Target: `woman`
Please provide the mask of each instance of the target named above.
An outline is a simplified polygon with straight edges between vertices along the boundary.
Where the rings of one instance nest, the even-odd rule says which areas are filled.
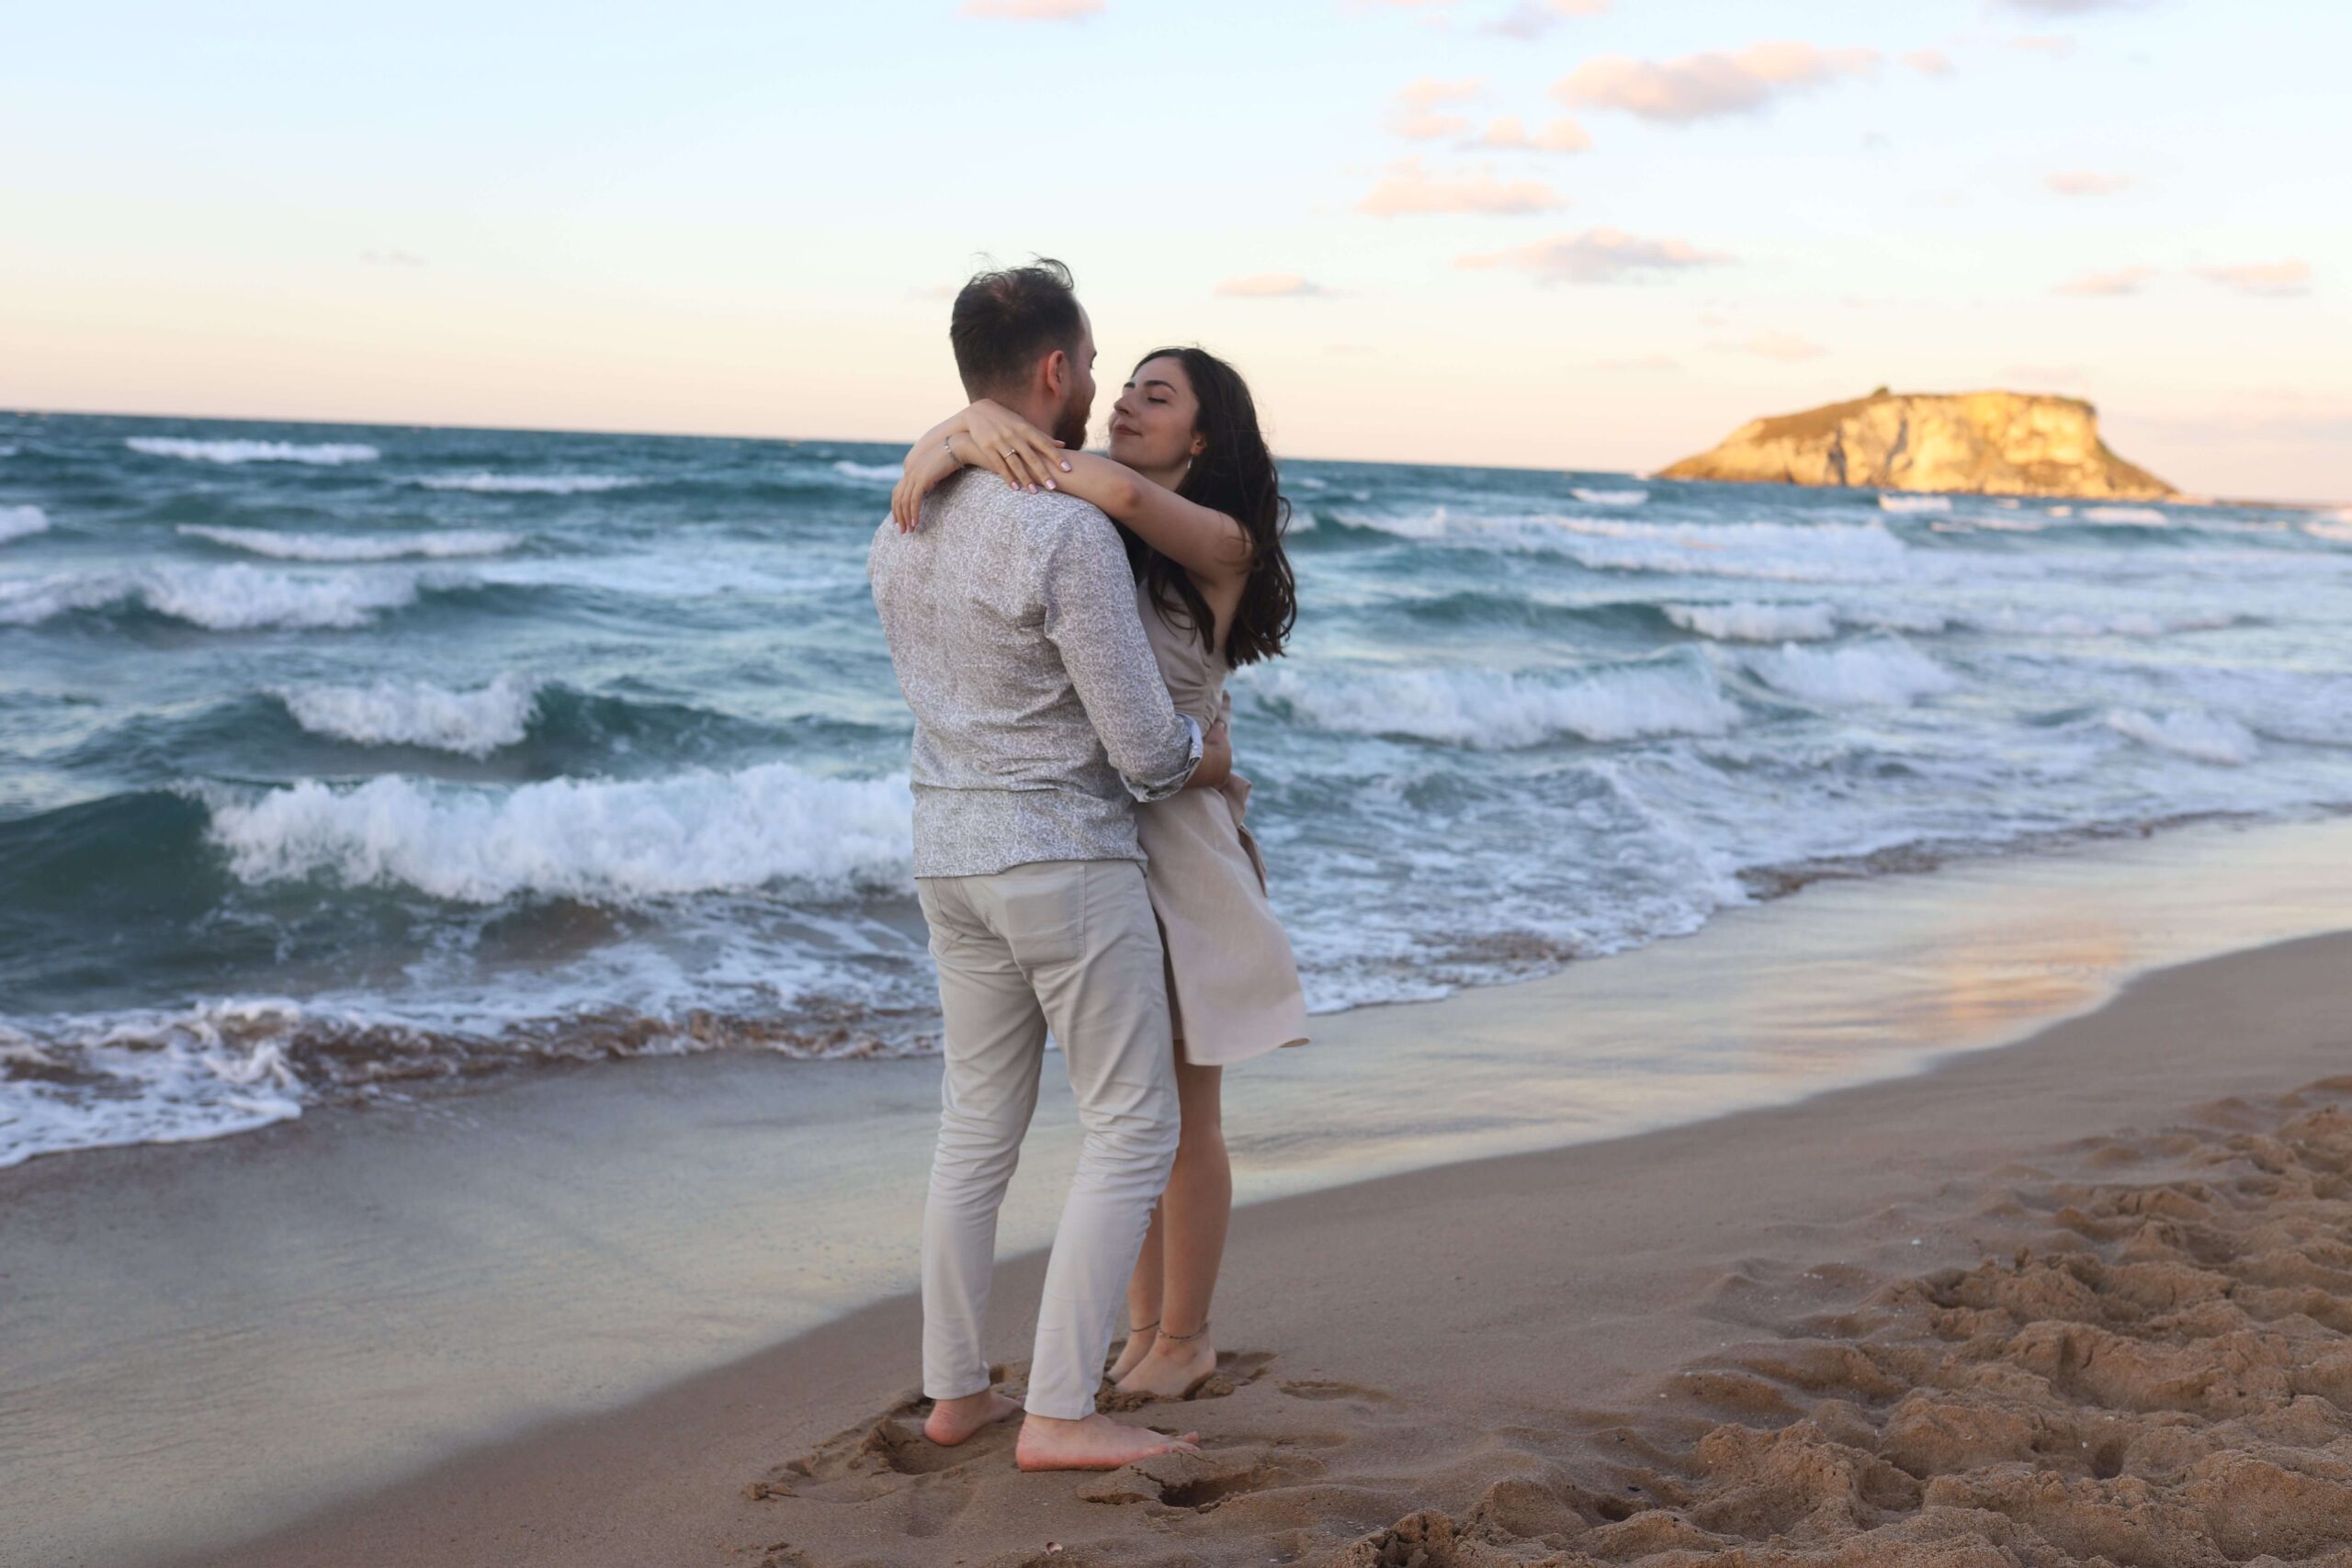
[[[1159,349],[1139,362],[1114,407],[1108,457],[1065,451],[1045,433],[985,400],[933,429],[910,453],[892,505],[899,525],[912,530],[928,491],[966,466],[984,466],[1016,487],[1056,489],[1095,504],[1118,523],[1135,567],[1142,621],[1177,707],[1209,729],[1230,717],[1223,682],[1232,668],[1279,655],[1295,620],[1295,585],[1282,540],[1288,510],[1246,385],[1232,367],[1197,348]],[[1182,1124],[1179,1151],[1129,1285],[1130,1331],[1111,1373],[1120,1391],[1173,1398],[1193,1393],[1217,1369],[1208,1316],[1231,1211],[1231,1171],[1220,1124],[1223,1066],[1306,1041],[1306,1012],[1290,943],[1267,901],[1262,860],[1243,819],[1250,785],[1238,773],[1218,788],[1190,791],[1138,808],[1148,887],[1166,943]]]

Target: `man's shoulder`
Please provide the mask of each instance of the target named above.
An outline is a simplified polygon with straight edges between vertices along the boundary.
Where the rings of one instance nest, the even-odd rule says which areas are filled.
[[[1093,504],[1060,491],[1017,491],[984,470],[970,469],[934,494],[933,504],[940,508],[943,520],[956,517],[984,517],[1045,541],[1076,531],[1113,530],[1108,516]]]

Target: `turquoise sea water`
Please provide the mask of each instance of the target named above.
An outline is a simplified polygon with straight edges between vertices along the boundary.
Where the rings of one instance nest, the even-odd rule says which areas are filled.
[[[212,1135],[287,1117],[318,1098],[410,1092],[447,1075],[607,1055],[725,1048],[831,1054],[925,1050],[937,1021],[907,875],[907,729],[862,574],[899,452],[855,445],[0,415],[0,1164],[78,1145]],[[1676,484],[1615,475],[1305,462],[1284,465],[1303,610],[1294,657],[1236,677],[1236,740],[1283,913],[1318,1009],[1442,994],[1694,931],[1717,911],[1803,884],[2216,816],[2300,818],[2352,807],[2352,521],[2306,510],[2061,503]]]

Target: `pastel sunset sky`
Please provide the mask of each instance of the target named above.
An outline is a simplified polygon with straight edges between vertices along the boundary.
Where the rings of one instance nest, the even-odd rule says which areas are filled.
[[[2344,199],[2352,7],[2267,0],[876,0],[856,4],[98,4],[20,17],[0,63],[0,404],[23,408],[905,440],[961,400],[944,342],[947,299],[980,256],[1058,255],[1076,270],[1112,380],[1157,343],[1197,341],[1241,365],[1286,455],[1641,470],[1712,445],[1743,420],[1870,390],[2051,389],[2092,397],[2116,448],[2193,491],[2352,498],[2352,204]]]

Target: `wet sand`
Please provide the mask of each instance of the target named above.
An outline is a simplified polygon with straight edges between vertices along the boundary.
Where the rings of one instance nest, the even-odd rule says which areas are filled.
[[[1002,1429],[951,1452],[922,1441],[903,1382],[916,1313],[897,1299],[622,1411],[484,1450],[215,1562],[766,1564],[1328,1564],[1329,1568],[1476,1568],[1506,1562],[1678,1562],[1741,1547],[1749,1563],[2199,1562],[2305,1559],[2351,1545],[2352,1223],[2352,1020],[2346,1010],[2352,938],[2303,941],[2165,971],[2015,1049],[1960,1056],[1934,1071],[1682,1129],[1427,1171],[1256,1206],[1237,1231],[1219,1321],[1230,1325],[1226,1378],[1193,1402],[1145,1407],[1136,1418],[1202,1430],[1207,1451],[1102,1477],[1021,1475]],[[1006,1300],[1035,1294],[1035,1258],[1007,1266]]]
[[[340,1112],[209,1145],[102,1151],[0,1171],[0,1562],[116,1567],[162,1562],[754,1562],[779,1540],[820,1563],[870,1534],[875,1561],[975,1561],[1017,1548],[983,1529],[992,1491],[957,1508],[954,1551],[923,1531],[957,1488],[876,1494],[839,1540],[777,1508],[834,1503],[877,1480],[827,1444],[846,1431],[857,1451],[910,1369],[912,1243],[937,1068],[932,1062],[815,1065],[725,1056],[613,1065]],[[1952,1056],[2099,1005],[2122,977],[2185,954],[2352,923],[2343,874],[2352,823],[2191,831],[2144,843],[1817,887],[1673,942],[1529,985],[1318,1021],[1319,1043],[1238,1079],[1229,1118],[1246,1198],[1263,1200],[1242,1214],[1220,1315],[1236,1392],[1179,1413],[1225,1444],[1284,1446],[1270,1401],[1285,1385],[1367,1461],[1387,1450],[1349,1402],[1410,1413],[1408,1474],[1493,1428],[1600,1407],[1726,1337],[1699,1304],[1710,1280],[1785,1232],[1835,1258],[1858,1216],[1936,1210],[1937,1186],[2071,1136],[2230,1093],[2277,1093],[2339,1067],[2271,1015],[2341,999],[2336,968],[2308,956],[2224,1011],[2207,1036],[2166,1032],[2144,1076],[2066,1045],[2053,1067],[2031,1069],[2066,1029],[2010,1052]],[[1051,1089],[1005,1220],[1006,1257],[1046,1240],[1072,1146],[1066,1104]],[[997,1337],[1006,1356],[1023,1350],[1037,1260],[1009,1262]],[[777,1483],[797,1458],[821,1484],[750,1510],[742,1487]],[[1980,1259],[1928,1233],[1900,1264]]]

